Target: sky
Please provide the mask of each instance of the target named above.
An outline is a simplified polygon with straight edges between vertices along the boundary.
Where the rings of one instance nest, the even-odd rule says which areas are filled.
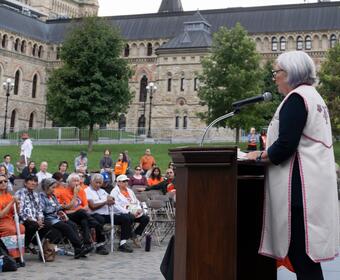
[[[99,0],[100,9],[99,10],[99,15],[102,16],[127,15],[132,14],[157,13],[160,6],[162,0]],[[251,1],[241,0],[181,0],[183,7],[184,11],[212,9],[228,8],[233,7],[242,7],[257,6],[268,5],[291,4],[297,4],[307,2],[318,2],[315,0],[255,0]]]

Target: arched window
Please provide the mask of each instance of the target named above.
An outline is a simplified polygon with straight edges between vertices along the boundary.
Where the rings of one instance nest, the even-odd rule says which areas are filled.
[[[56,59],[59,60],[60,58],[60,47],[57,47],[56,52]]]
[[[167,91],[170,92],[171,92],[172,84],[172,79],[170,78],[168,78],[167,85]]]
[[[37,55],[37,48],[38,48],[37,44],[34,44],[32,50],[32,55],[35,56]]]
[[[151,56],[153,51],[153,48],[151,43],[148,43],[147,46],[147,56]]]
[[[187,116],[184,116],[183,119],[183,129],[187,129]]]
[[[23,40],[21,46],[21,53],[25,53],[26,51],[26,42],[27,41]]]
[[[5,35],[3,35],[2,40],[2,44],[1,42],[2,48],[6,48],[7,46],[8,41],[8,37],[5,33]]]
[[[124,50],[124,57],[129,57],[130,51],[130,49],[129,44],[126,44]]]
[[[285,37],[281,37],[280,40],[280,49],[281,51],[285,51],[286,49],[286,41]]]
[[[298,50],[302,50],[303,48],[303,38],[300,36],[297,37],[296,49]]]
[[[118,127],[120,130],[124,130],[125,132],[126,124],[126,118],[124,114],[121,114],[119,118]]]
[[[195,78],[194,79],[194,91],[197,91],[198,89],[198,82],[199,82],[197,77]]]
[[[182,76],[180,86],[180,91],[184,91],[184,82],[185,80]]]
[[[14,95],[18,95],[20,83],[20,72],[18,69],[15,74],[14,90]]]
[[[138,135],[145,134],[145,126],[146,120],[144,115],[141,115],[138,120],[138,132],[137,130]]]
[[[19,51],[20,40],[18,37],[15,41],[14,48],[15,51]]]
[[[29,126],[28,126],[31,130],[33,128],[34,124],[34,114],[33,111],[30,115],[29,120]]]
[[[337,41],[336,35],[332,34],[330,38],[330,47],[332,48],[336,45]]]
[[[271,45],[272,47],[272,51],[277,51],[278,49],[278,45],[277,38],[276,37],[272,37]]]
[[[147,88],[148,81],[147,77],[144,75],[141,80],[140,83],[140,92],[139,101],[142,102],[146,102],[147,96],[147,91],[146,86]]]
[[[178,116],[176,116],[175,121],[175,129],[179,129],[179,125],[180,117]]]
[[[33,78],[32,85],[32,98],[36,98],[37,86],[38,78],[36,73]]]
[[[43,46],[39,46],[38,51],[38,57],[41,58],[43,54]]]
[[[10,132],[13,132],[15,127],[16,117],[16,110],[13,110],[11,114],[10,123]]]
[[[309,35],[305,37],[305,49],[307,50],[311,50],[312,48],[312,44],[311,35],[310,37]]]

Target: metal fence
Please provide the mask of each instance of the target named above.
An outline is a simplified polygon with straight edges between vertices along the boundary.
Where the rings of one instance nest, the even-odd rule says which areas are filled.
[[[200,143],[204,130],[205,129],[169,129],[171,128],[153,129],[151,132],[151,138],[147,138],[145,128],[129,127],[130,128],[119,129],[94,129],[93,139],[94,143],[103,144],[110,144],[129,143],[133,144],[138,143]],[[35,144],[83,144],[88,142],[88,129],[81,129],[74,127],[52,127],[50,128],[46,128],[32,129],[28,130],[30,137]],[[231,142],[235,140],[235,131],[227,128],[213,128],[206,137],[205,143],[220,142]],[[23,131],[14,131],[8,133],[6,139],[1,139],[0,144],[7,145],[19,144],[20,140],[20,137]]]

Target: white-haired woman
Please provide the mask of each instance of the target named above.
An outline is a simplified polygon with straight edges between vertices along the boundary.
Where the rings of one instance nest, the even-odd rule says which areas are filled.
[[[288,256],[299,280],[319,280],[323,279],[320,262],[333,259],[336,255],[339,242],[339,236],[338,229],[339,225],[336,180],[334,169],[334,156],[330,121],[327,106],[322,98],[313,86],[316,78],[315,66],[313,60],[305,53],[301,51],[292,51],[280,55],[275,62],[273,73],[273,78],[284,99],[277,109],[268,129],[267,147],[266,151],[249,153],[248,158],[269,161],[266,180],[264,217],[260,253],[281,260]]]

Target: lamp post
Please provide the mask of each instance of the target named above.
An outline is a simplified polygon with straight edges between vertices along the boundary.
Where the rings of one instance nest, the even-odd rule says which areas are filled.
[[[154,84],[155,83],[150,82],[148,86],[146,88],[149,93],[150,102],[149,111],[149,123],[147,137],[150,138],[151,138],[151,124],[152,108],[152,103],[153,93],[156,92],[157,88]]]
[[[6,133],[7,125],[7,119],[8,107],[8,103],[11,89],[12,91],[14,87],[14,85],[13,81],[9,78],[3,84],[3,88],[6,92],[6,100],[5,115],[4,128],[3,135],[3,139],[6,139],[7,137]]]

